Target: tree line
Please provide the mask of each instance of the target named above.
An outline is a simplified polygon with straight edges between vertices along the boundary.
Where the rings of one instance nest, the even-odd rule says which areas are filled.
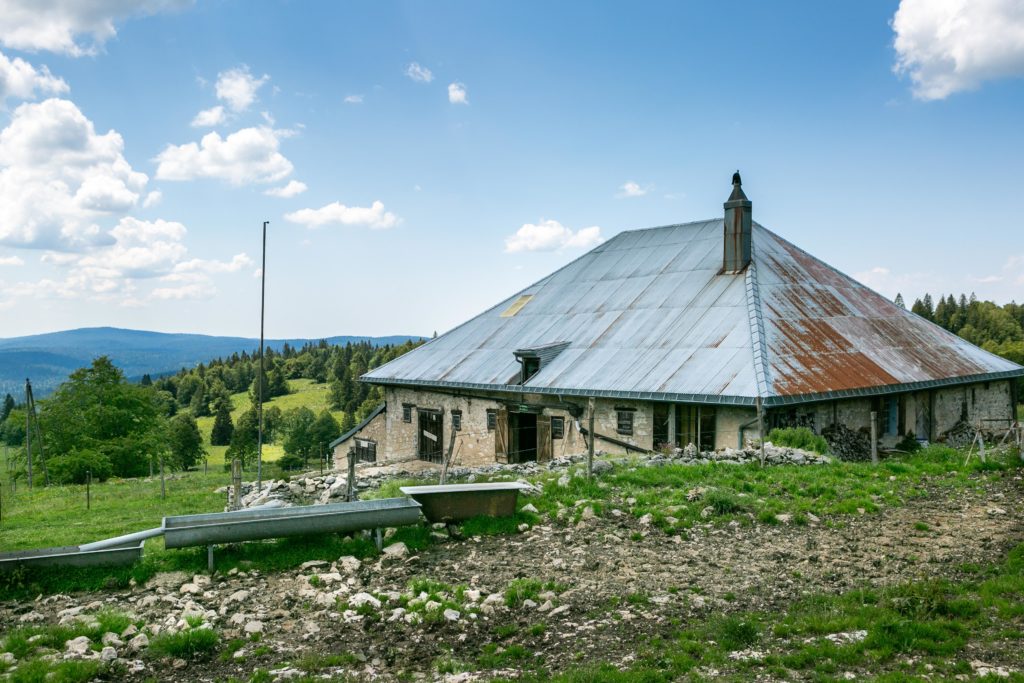
[[[17,463],[11,476],[24,477],[28,458],[25,444],[30,442],[37,478],[57,483],[82,482],[89,471],[94,479],[148,475],[161,464],[172,469],[187,469],[202,461],[206,455],[196,417],[214,416],[211,444],[228,446],[227,459],[239,457],[248,468],[257,456],[259,352],[242,352],[156,379],[146,374],[139,383],[130,383],[107,356],[97,357],[90,366],[75,371],[49,398],[39,401],[37,418],[42,443],[33,428],[26,439],[27,411],[8,394],[0,407],[0,441],[15,450],[9,462]],[[329,385],[330,409],[343,412],[340,423],[327,409],[316,415],[307,406],[284,411],[274,405],[264,410],[264,443],[281,443],[286,454],[282,466],[295,466],[327,450],[327,444],[371,412],[384,399],[380,388],[357,382],[360,375],[414,348],[418,342],[376,347],[368,342],[330,345],[323,341],[295,348],[286,344],[279,353],[268,347],[264,353],[263,402],[290,392],[289,380],[304,378]],[[251,407],[233,421],[231,395],[247,391],[252,399]]]
[[[1020,365],[1024,365],[1024,305],[1013,302],[1000,306],[991,301],[981,301],[972,293],[968,295],[960,294],[958,298],[951,294],[934,298],[929,293],[915,300],[911,306],[912,312],[988,351]],[[1018,380],[1019,396],[1024,396],[1024,381]],[[896,304],[904,305],[902,296],[898,294]]]

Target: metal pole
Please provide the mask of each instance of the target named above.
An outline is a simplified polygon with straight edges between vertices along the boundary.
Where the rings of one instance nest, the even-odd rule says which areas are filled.
[[[28,399],[31,389],[30,379],[26,378],[26,434],[25,438],[27,459],[27,477],[29,488],[33,488],[33,469],[31,445],[31,425]]]
[[[871,462],[876,465],[878,464],[877,435],[877,412],[873,410],[870,414],[871,422]]]
[[[262,490],[262,454],[264,421],[263,414],[263,387],[264,365],[264,326],[265,304],[265,275],[266,253],[266,232],[269,221],[264,221],[262,232],[261,296],[260,333],[258,392],[258,441],[257,464],[257,489]]]
[[[588,410],[589,414],[588,421],[588,434],[587,473],[588,478],[592,478],[593,474],[594,445],[595,439],[595,399],[592,397],[588,399]]]

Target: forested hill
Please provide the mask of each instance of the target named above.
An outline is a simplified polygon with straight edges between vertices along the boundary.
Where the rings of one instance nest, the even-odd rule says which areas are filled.
[[[258,338],[212,336],[196,334],[174,334],[104,327],[76,329],[37,335],[0,339],[0,397],[7,392],[19,398],[23,395],[25,378],[31,378],[36,396],[43,396],[49,393],[68,377],[71,371],[89,364],[96,356],[107,355],[130,378],[137,378],[145,374],[156,376],[192,367],[217,357],[229,357],[234,353],[252,352],[258,348]],[[373,346],[400,345],[407,341],[421,339],[414,336],[336,336],[325,339],[331,345],[366,342]],[[309,339],[273,339],[266,342],[271,349],[281,350],[287,345],[296,349],[320,341]]]

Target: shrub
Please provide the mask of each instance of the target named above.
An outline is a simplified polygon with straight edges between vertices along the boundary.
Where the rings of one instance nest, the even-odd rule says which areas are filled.
[[[896,450],[908,453],[914,453],[921,449],[922,447],[915,437],[913,433],[908,431],[901,441],[898,442],[895,446]]]
[[[87,472],[91,472],[92,481],[104,481],[112,475],[112,464],[108,457],[101,453],[89,450],[76,450],[64,455],[55,457],[47,460],[47,467],[50,479],[54,482],[60,484],[85,484],[87,477]]]
[[[815,452],[823,455],[829,452],[828,442],[822,437],[805,427],[797,428],[775,428],[769,434],[767,439],[775,445]]]

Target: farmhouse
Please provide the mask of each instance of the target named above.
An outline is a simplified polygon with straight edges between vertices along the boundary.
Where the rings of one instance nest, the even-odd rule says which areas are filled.
[[[387,461],[417,458],[438,462],[450,448],[459,464],[545,460],[585,450],[592,401],[595,447],[612,453],[692,444],[703,450],[740,446],[759,435],[759,409],[765,428],[793,425],[867,435],[873,411],[881,446],[892,445],[909,434],[919,439],[940,440],[952,429],[969,424],[991,430],[1007,427],[1016,416],[1015,378],[1024,376],[1022,367],[987,352],[909,312],[752,221],[752,209],[737,172],[722,218],[623,232],[555,272],[436,339],[363,376],[361,380],[384,386],[386,401],[366,421],[334,442],[337,463],[353,447],[361,459]]]

